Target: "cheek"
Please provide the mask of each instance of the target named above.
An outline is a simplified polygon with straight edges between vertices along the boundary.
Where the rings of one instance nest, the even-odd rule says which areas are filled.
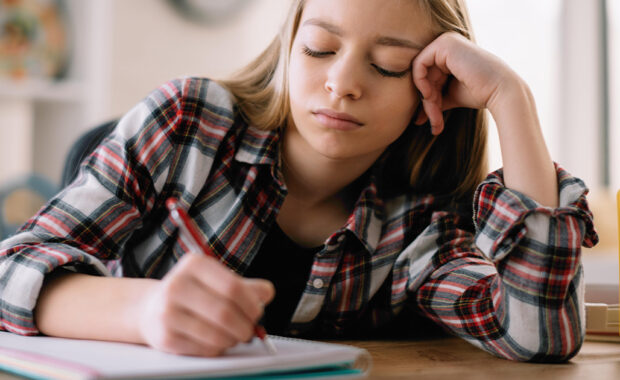
[[[295,125],[303,124],[306,112],[309,107],[312,92],[311,83],[309,79],[309,75],[312,75],[302,57],[291,57],[289,62],[288,79],[288,94],[290,106],[290,115]]]
[[[386,94],[378,99],[384,99],[380,108],[379,114],[381,115],[382,123],[384,125],[390,125],[390,129],[392,133],[398,133],[404,131],[410,122],[414,114],[419,102],[418,98],[413,92],[413,88],[409,88],[408,86],[402,86],[402,88],[389,91],[390,96]]]
[[[290,101],[292,106],[300,104],[302,100],[306,91],[307,84],[306,84],[304,79],[305,75],[304,74],[305,70],[301,66],[301,64],[298,59],[291,59],[289,67],[288,82],[288,88]]]
[[[296,46],[293,46],[293,52],[289,61],[288,79],[290,96],[302,96],[306,99],[310,91],[314,91],[321,87],[323,82],[321,81],[323,68],[322,69],[320,60],[307,57],[297,52],[300,48]]]

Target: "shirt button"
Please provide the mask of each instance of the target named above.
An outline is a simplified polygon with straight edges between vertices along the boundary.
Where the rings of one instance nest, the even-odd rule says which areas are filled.
[[[316,279],[314,279],[312,285],[313,283],[313,287],[317,289],[321,289],[323,287],[324,283],[322,279],[318,278]]]

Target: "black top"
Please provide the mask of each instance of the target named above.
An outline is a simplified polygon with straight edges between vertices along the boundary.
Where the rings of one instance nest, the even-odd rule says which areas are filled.
[[[259,251],[254,258],[244,275],[245,277],[262,278],[271,281],[275,287],[275,296],[272,302],[266,306],[262,323],[269,334],[285,335],[288,325],[307,282],[315,254],[319,252],[323,247],[309,248],[302,247],[289,238],[275,222],[273,226],[266,236]]]

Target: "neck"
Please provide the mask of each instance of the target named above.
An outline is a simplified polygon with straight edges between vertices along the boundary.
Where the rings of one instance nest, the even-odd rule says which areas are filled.
[[[347,203],[352,200],[346,199],[345,192],[351,184],[366,172],[382,152],[352,158],[338,159],[327,157],[315,151],[299,134],[295,128],[287,128],[284,137],[282,156],[283,163],[282,168],[284,176],[290,196],[310,206],[337,201],[343,201]]]

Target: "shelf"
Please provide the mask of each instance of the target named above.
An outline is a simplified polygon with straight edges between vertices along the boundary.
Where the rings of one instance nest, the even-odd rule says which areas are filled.
[[[66,102],[80,102],[84,100],[86,92],[85,87],[82,83],[75,81],[58,81],[38,79],[28,79],[20,80],[0,79],[0,101],[7,100],[53,101]]]

